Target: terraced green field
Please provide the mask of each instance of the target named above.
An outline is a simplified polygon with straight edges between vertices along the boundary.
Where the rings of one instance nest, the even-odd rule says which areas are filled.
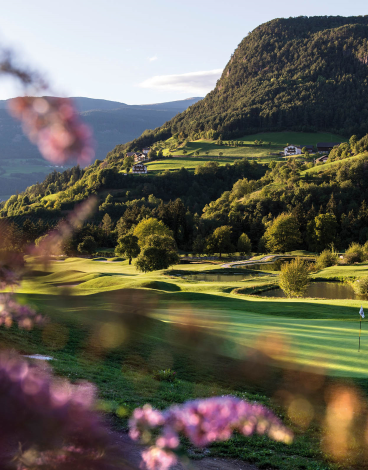
[[[186,150],[188,156],[194,156],[195,152],[199,150],[200,156],[205,156],[208,151],[208,156],[219,157],[219,152],[223,152],[225,157],[240,158],[249,157],[260,158],[267,157],[273,153],[282,151],[287,144],[302,145],[312,145],[316,146],[318,142],[335,141],[345,142],[347,139],[338,135],[327,133],[308,133],[286,132],[274,132],[270,133],[262,133],[245,136],[236,140],[243,142],[244,146],[236,147],[230,147],[226,145],[221,146],[217,145],[216,141],[208,140],[200,140],[188,142],[185,146],[181,146],[171,153],[168,148],[173,144],[172,138],[166,141],[167,145],[163,154],[183,155],[183,150]],[[256,140],[263,141],[262,145],[255,145]]]
[[[232,164],[234,161],[234,157],[218,157],[214,158],[188,155],[189,156],[180,156],[167,159],[148,162],[146,164],[148,168],[149,172],[155,171],[156,172],[161,172],[167,170],[179,170],[183,167],[189,170],[194,170],[196,166],[205,164],[210,161],[215,161],[221,166],[228,164]]]
[[[193,170],[197,165],[212,161],[217,162],[220,166],[233,163],[237,158],[261,159],[262,162],[268,162],[274,160],[283,160],[282,156],[278,155],[288,143],[298,145],[312,145],[316,146],[317,142],[328,141],[346,141],[346,138],[334,134],[324,133],[273,132],[250,135],[237,139],[245,144],[244,146],[236,147],[230,147],[226,145],[218,146],[216,141],[208,140],[200,140],[188,142],[185,146],[181,145],[173,151],[169,149],[173,142],[172,137],[166,141],[166,146],[163,150],[164,157],[172,154],[173,158],[160,160],[146,163],[150,172],[160,172],[166,170],[177,170],[183,167],[189,170]],[[263,141],[262,145],[254,145],[255,140]],[[194,155],[198,151],[200,155]],[[221,151],[222,156],[218,155]]]

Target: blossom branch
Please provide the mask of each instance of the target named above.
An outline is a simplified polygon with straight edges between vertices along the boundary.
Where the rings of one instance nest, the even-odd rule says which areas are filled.
[[[163,412],[155,410],[149,405],[135,410],[130,421],[130,435],[133,440],[142,439],[147,443],[151,435],[151,431],[157,428],[162,430],[154,445],[142,453],[143,462],[149,470],[167,469],[178,461],[173,451],[180,445],[180,435],[187,437],[194,446],[202,447],[214,442],[228,440],[235,430],[247,437],[254,433],[266,434],[273,440],[289,443],[293,440],[292,434],[270,410],[258,404],[252,404],[240,399],[229,396],[190,401],[181,406],[174,406]]]
[[[132,468],[124,462],[122,450],[114,447],[110,434],[102,422],[99,414],[93,410],[95,391],[91,384],[85,383],[73,385],[66,381],[56,380],[49,374],[37,367],[29,364],[18,356],[3,352],[0,356],[0,420],[1,424],[0,435],[0,448],[11,447],[9,454],[9,461],[16,455],[17,470],[34,469],[43,469],[66,470],[72,468],[82,470],[118,470]],[[1,455],[3,465],[5,455]]]

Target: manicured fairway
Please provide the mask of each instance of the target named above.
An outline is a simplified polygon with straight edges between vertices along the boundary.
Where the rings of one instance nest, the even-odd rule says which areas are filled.
[[[25,355],[39,354],[54,357],[50,364],[55,374],[73,381],[86,380],[96,385],[101,406],[118,429],[126,429],[127,419],[136,407],[149,403],[159,410],[195,398],[230,394],[272,407],[295,432],[295,442],[289,446],[280,443],[272,444],[263,436],[247,437],[235,436],[232,440],[209,447],[211,455],[237,458],[254,463],[259,468],[333,470],[319,447],[320,431],[316,423],[301,433],[287,417],[287,409],[280,409],[271,398],[281,391],[295,388],[298,395],[303,395],[304,384],[297,380],[300,369],[324,374],[319,376],[312,375],[323,388],[318,391],[316,411],[324,397],[324,390],[332,384],[349,382],[368,392],[368,325],[363,321],[362,350],[357,353],[360,300],[286,299],[255,296],[248,294],[275,285],[278,273],[222,268],[223,262],[204,261],[197,264],[180,264],[169,270],[143,274],[121,259],[101,259],[69,258],[46,265],[36,264],[32,275],[23,281],[18,291],[18,300],[29,304],[49,319],[43,328],[35,328],[30,331],[20,329],[15,325],[8,329],[0,328],[0,347],[14,349]],[[360,277],[368,274],[368,265],[328,268],[316,274],[324,278]],[[169,368],[176,372],[178,378],[175,383],[157,381],[153,372]],[[362,304],[368,314],[368,300]]]
[[[64,261],[54,262],[48,269],[48,274],[24,281],[20,293],[58,296],[66,290],[78,298],[109,291],[122,291],[126,288],[155,293],[156,301],[150,312],[151,317],[168,323],[193,324],[230,341],[234,346],[225,353],[235,357],[246,346],[251,348],[260,342],[267,343],[273,335],[281,336],[289,347],[288,354],[275,359],[294,362],[298,367],[308,365],[321,367],[326,374],[336,376],[366,377],[368,373],[368,325],[363,321],[362,350],[358,354],[359,310],[362,301],[356,300],[277,299],[235,294],[235,289],[241,288],[243,293],[247,294],[276,282],[278,274],[250,272],[246,270],[232,270],[227,272],[242,272],[241,278],[225,282],[197,281],[187,275],[191,273],[211,272],[217,274],[225,271],[215,264],[178,265],[172,270],[143,274],[136,271],[134,265],[130,266],[125,262],[102,259],[91,260],[78,258],[69,258]],[[363,276],[368,273],[368,265],[326,268],[317,275],[324,277],[340,277]],[[363,306],[368,314],[368,301],[364,301]]]
[[[250,312],[218,311],[191,311],[190,321],[212,330],[216,335],[225,337],[242,346],[252,347],[262,344],[263,340],[268,341],[275,335],[281,336],[289,347],[288,354],[276,355],[275,358],[281,360],[291,360],[299,365],[309,365],[322,368],[327,375],[362,377],[368,377],[368,327],[363,325],[362,345],[361,352],[358,354],[358,343],[359,321],[355,321],[306,319],[283,317],[255,314]],[[189,320],[185,309],[175,310],[171,309],[155,312],[154,317],[168,322],[183,323]]]

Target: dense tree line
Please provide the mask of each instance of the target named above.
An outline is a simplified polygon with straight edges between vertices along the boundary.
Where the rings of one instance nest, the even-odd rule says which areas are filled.
[[[333,245],[340,249],[346,248],[353,242],[364,244],[368,239],[368,136],[361,139],[352,136],[348,143],[336,147],[331,153],[331,159],[336,161],[321,172],[302,174],[312,164],[292,158],[284,162],[272,162],[263,165],[245,160],[222,167],[213,162],[198,166],[193,173],[183,169],[158,175],[126,176],[114,166],[106,167],[100,161],[83,171],[77,167],[62,173],[54,172],[41,184],[30,187],[26,192],[11,197],[1,208],[1,216],[11,222],[20,244],[32,242],[54,228],[73,208],[77,201],[85,199],[89,194],[97,194],[99,201],[98,209],[93,216],[64,246],[68,253],[91,252],[98,247],[113,248],[120,244],[122,253],[135,252],[131,237],[138,223],[151,218],[165,224],[178,249],[200,253],[248,252],[253,251],[264,252],[287,251],[298,248],[319,252]]]
[[[143,205],[156,206],[161,200],[165,202],[181,198],[186,207],[190,208],[194,213],[200,213],[204,206],[221,195],[223,191],[230,189],[239,178],[246,177],[253,179],[257,179],[265,174],[266,168],[262,165],[244,160],[239,160],[233,164],[220,167],[217,162],[209,162],[196,168],[194,173],[183,168],[174,172],[166,171],[158,175],[139,176],[135,175],[125,175],[118,166],[105,168],[103,163],[98,162],[84,170],[75,167],[62,173],[54,172],[49,175],[43,183],[31,186],[22,194],[11,196],[0,208],[0,216],[17,218],[25,216],[35,219],[58,220],[64,212],[70,210],[80,201],[92,194],[100,194],[112,192],[114,197],[104,197],[97,219],[102,218],[104,211],[108,213],[115,221],[134,205],[139,206]]]

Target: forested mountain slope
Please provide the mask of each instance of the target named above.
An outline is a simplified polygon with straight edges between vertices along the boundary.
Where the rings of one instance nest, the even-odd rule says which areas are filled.
[[[161,127],[122,147],[116,147],[115,153],[127,148],[141,147],[169,137],[176,133],[191,140],[202,137],[220,136],[229,139],[256,132],[289,130],[302,131],[328,131],[348,136],[354,134],[364,136],[368,127],[368,16],[354,17],[303,17],[284,19],[276,19],[261,25],[243,39],[228,62],[215,89],[202,100]]]
[[[12,196],[6,203],[0,204],[0,216],[16,224],[13,229],[21,231],[17,239],[31,241],[49,230],[70,213],[78,203],[93,195],[98,197],[98,209],[71,242],[71,253],[86,236],[92,236],[101,247],[116,246],[118,235],[127,234],[137,223],[148,217],[154,217],[162,221],[172,230],[179,248],[197,253],[210,253],[209,240],[215,229],[224,226],[230,231],[231,246],[235,248],[240,237],[244,232],[249,237],[253,251],[265,252],[268,248],[265,242],[265,235],[268,229],[280,217],[286,217],[293,222],[287,238],[287,249],[307,249],[311,251],[320,251],[332,244],[339,249],[347,248],[351,242],[365,243],[368,239],[368,135],[358,141],[355,135],[330,153],[335,165],[328,164],[320,166],[321,172],[306,175],[305,171],[314,165],[301,159],[291,158],[286,161],[275,161],[265,164],[239,159],[232,165],[219,166],[216,161],[197,166],[194,172],[183,169],[172,172],[168,170],[160,174],[134,175],[125,175],[121,163],[96,162],[85,170],[75,167],[61,173],[55,172],[49,175],[43,183],[34,185],[21,194]],[[101,221],[109,220],[109,229],[104,229]]]

